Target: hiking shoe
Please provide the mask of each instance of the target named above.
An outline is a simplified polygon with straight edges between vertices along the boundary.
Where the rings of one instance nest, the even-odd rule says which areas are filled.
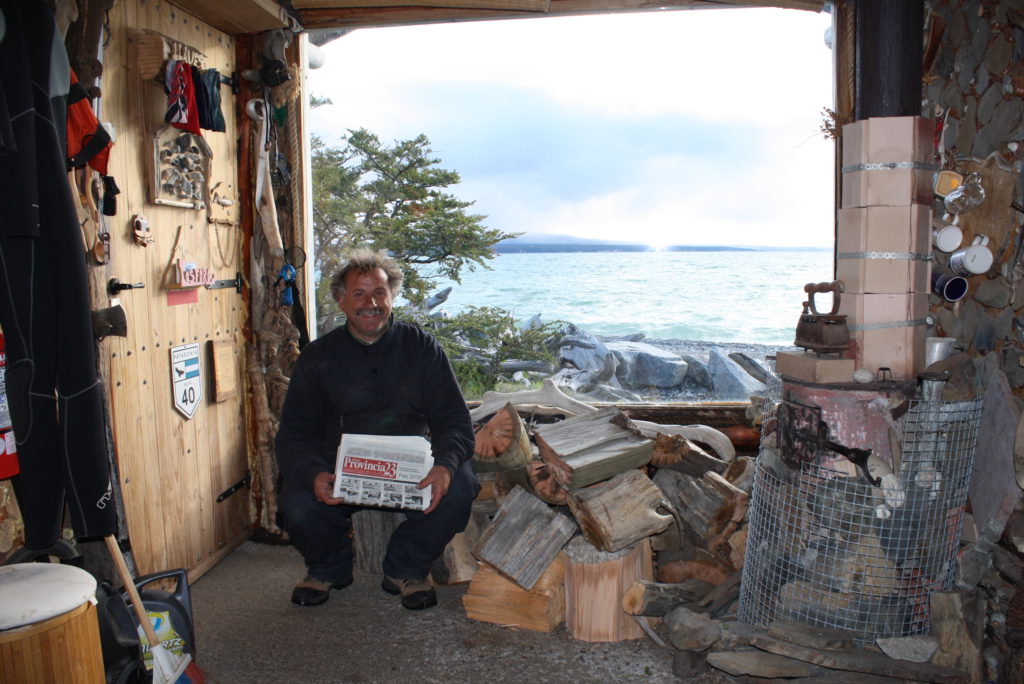
[[[384,591],[393,595],[401,595],[401,605],[410,610],[419,610],[435,606],[437,602],[436,592],[429,580],[421,579],[394,578],[384,575],[381,586]]]
[[[323,604],[328,600],[330,589],[341,589],[351,585],[353,580],[351,576],[344,580],[334,583],[318,579],[308,575],[294,588],[291,597],[291,602],[301,606],[314,606]]]

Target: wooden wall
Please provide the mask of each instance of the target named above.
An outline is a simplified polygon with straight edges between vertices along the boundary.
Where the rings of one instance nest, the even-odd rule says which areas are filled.
[[[140,573],[185,566],[194,579],[245,539],[249,532],[249,495],[245,487],[219,504],[216,497],[247,474],[247,446],[244,401],[244,328],[246,321],[244,298],[233,289],[198,289],[196,303],[171,305],[165,281],[179,231],[181,249],[187,260],[215,272],[216,279],[233,279],[243,269],[237,188],[237,126],[234,97],[229,87],[221,87],[222,108],[227,124],[227,133],[202,132],[213,153],[207,184],[221,184],[217,192],[235,200],[234,207],[218,209],[225,223],[209,221],[205,210],[156,205],[148,201],[147,177],[154,133],[162,123],[167,99],[161,84],[139,70],[136,46],[145,29],[159,32],[202,53],[198,66],[217,69],[229,76],[234,69],[235,49],[234,39],[162,0],[124,0],[115,3],[109,14],[109,41],[104,49],[100,119],[114,124],[118,137],[111,156],[110,171],[121,189],[116,216],[107,219],[111,238],[111,261],[105,266],[94,264],[94,293],[107,300],[103,289],[109,277],[146,286],[119,294],[128,319],[128,337],[106,337],[99,346],[111,403],[112,425],[129,538]],[[172,398],[170,348],[189,343],[199,343],[203,396],[190,420],[176,410]],[[214,402],[210,343],[225,343],[230,349],[221,379],[238,387],[233,397]],[[133,241],[131,218],[139,213],[147,218],[154,243],[144,247]]]

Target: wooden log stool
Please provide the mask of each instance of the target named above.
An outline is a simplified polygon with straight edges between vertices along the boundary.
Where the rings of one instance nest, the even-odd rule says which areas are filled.
[[[25,563],[0,567],[0,682],[26,684],[59,682],[63,684],[92,684],[105,681],[105,675],[95,600],[96,580],[92,575],[75,566],[41,563]]]
[[[592,642],[612,642],[642,638],[644,633],[639,624],[623,610],[623,595],[636,581],[653,579],[653,560],[649,541],[644,539],[616,552],[601,551],[583,537],[577,536],[564,547],[568,562],[565,575],[566,593],[566,626],[572,638]]]

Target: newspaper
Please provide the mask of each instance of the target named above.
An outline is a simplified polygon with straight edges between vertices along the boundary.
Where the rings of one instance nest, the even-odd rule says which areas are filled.
[[[415,485],[425,477],[433,465],[430,443],[422,436],[388,436],[353,434],[344,434],[339,445],[335,473],[334,496],[350,504],[416,510],[425,510],[431,502],[431,486],[418,490]]]

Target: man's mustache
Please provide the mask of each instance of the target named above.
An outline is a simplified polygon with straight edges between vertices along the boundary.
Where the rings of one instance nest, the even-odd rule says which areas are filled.
[[[384,309],[377,307],[372,308],[361,308],[356,311],[357,315],[384,315]]]

